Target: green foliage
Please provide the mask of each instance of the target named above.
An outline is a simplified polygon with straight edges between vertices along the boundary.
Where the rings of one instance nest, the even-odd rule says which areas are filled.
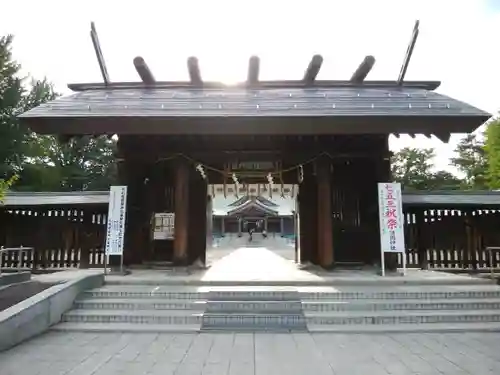
[[[17,117],[19,114],[44,102],[52,99],[56,97],[52,87],[46,80],[38,81],[32,80],[31,85],[23,85],[24,79],[19,76],[21,66],[12,59],[12,45],[13,37],[9,35],[4,37],[0,37],[0,177],[6,178],[7,175],[19,173],[26,159],[33,156],[32,153],[33,143],[35,135],[28,129],[20,124]]]
[[[431,148],[423,149],[406,147],[395,153],[391,160],[391,170],[393,179],[397,182],[400,182],[404,190],[430,190],[434,189],[447,190],[454,190],[460,187],[461,181],[454,175],[446,171],[442,171],[432,172],[432,160],[435,156],[435,151]]]
[[[90,190],[106,189],[113,183],[115,175],[115,165],[114,158],[115,142],[107,137],[86,137],[73,138],[68,141],[59,141],[56,137],[36,134],[20,124],[17,116],[21,113],[57,97],[51,84],[47,80],[37,81],[33,79],[29,85],[23,84],[25,80],[19,77],[20,67],[13,59],[11,51],[13,39],[11,35],[0,38],[0,178],[4,178],[2,186],[7,186],[6,177],[14,174],[19,176],[19,180],[10,188],[25,191],[47,191]]]
[[[498,117],[490,122],[487,126],[485,134],[485,149],[488,161],[487,175],[488,177],[488,187],[492,189],[500,189],[500,117]]]
[[[6,180],[4,179],[0,179],[0,204],[3,203],[3,200],[7,191],[16,181],[18,177],[19,176],[15,175]]]
[[[450,164],[458,169],[465,177],[462,183],[464,189],[474,189],[478,190],[487,188],[487,177],[488,165],[484,142],[478,138],[476,134],[467,134],[458,144],[455,150],[457,157],[455,157],[450,160]]]

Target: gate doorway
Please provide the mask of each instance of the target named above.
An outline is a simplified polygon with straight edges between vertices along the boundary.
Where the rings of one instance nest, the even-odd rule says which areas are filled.
[[[212,209],[211,246],[207,247],[207,257],[209,264],[233,253],[243,253],[242,259],[252,257],[251,263],[258,266],[260,257],[261,264],[272,257],[269,253],[295,263],[299,262],[296,226],[296,200],[298,192],[298,185],[294,184],[273,185],[256,183],[239,186],[232,184],[218,184],[210,185],[208,191]]]

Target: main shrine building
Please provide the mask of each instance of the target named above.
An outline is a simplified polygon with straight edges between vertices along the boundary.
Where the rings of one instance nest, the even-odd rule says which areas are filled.
[[[492,116],[470,105],[435,92],[441,83],[428,81],[405,81],[405,75],[418,32],[417,23],[399,76],[393,81],[371,81],[366,79],[376,60],[368,55],[345,81],[323,81],[316,78],[324,59],[315,54],[300,79],[284,81],[260,81],[259,76],[259,57],[250,57],[247,80],[232,86],[204,81],[196,57],[189,58],[187,64],[190,80],[185,82],[161,82],[156,80],[144,59],[137,57],[133,62],[141,80],[137,82],[114,82],[110,80],[94,27],[91,32],[103,79],[101,83],[69,84],[74,94],[43,104],[21,115],[19,119],[37,133],[59,135],[64,138],[86,135],[118,135],[119,184],[128,186],[127,214],[124,250],[125,264],[140,263],[146,250],[151,248],[178,264],[188,264],[203,258],[213,230],[241,231],[237,217],[246,214],[250,219],[254,208],[266,213],[266,225],[281,226],[280,213],[263,198],[269,197],[269,189],[280,188],[274,193],[280,196],[284,185],[295,187],[296,206],[291,211],[300,259],[327,267],[346,261],[373,263],[380,255],[377,191],[377,183],[391,181],[389,134],[432,135],[447,143],[452,133],[470,133]],[[242,190],[234,201],[243,197],[247,210],[223,215],[225,222],[213,220],[213,186],[227,196],[235,193],[226,191],[229,185]],[[155,240],[152,235],[153,216],[158,213],[175,213],[173,240]],[[244,191],[258,185],[262,191]]]

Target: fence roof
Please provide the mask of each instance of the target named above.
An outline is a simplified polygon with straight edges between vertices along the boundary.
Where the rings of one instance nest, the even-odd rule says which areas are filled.
[[[82,192],[10,192],[6,194],[3,204],[9,207],[44,206],[74,206],[96,204],[94,205],[107,204],[109,200],[109,191],[84,191]],[[415,206],[419,205],[430,206],[447,206],[451,207],[458,206],[500,206],[500,191],[422,191],[418,192],[403,192],[403,204]]]

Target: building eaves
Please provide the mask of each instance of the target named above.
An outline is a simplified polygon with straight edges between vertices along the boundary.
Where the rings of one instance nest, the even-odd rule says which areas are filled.
[[[389,87],[348,86],[343,87],[282,88],[250,89],[197,89],[193,88],[161,89],[155,88],[149,89],[89,90],[76,93],[41,105],[22,114],[20,118],[26,120],[40,118],[48,119],[145,117],[158,118],[199,117],[277,117],[368,116],[474,116],[488,119],[491,115],[470,105],[435,92],[418,88],[393,86]]]

